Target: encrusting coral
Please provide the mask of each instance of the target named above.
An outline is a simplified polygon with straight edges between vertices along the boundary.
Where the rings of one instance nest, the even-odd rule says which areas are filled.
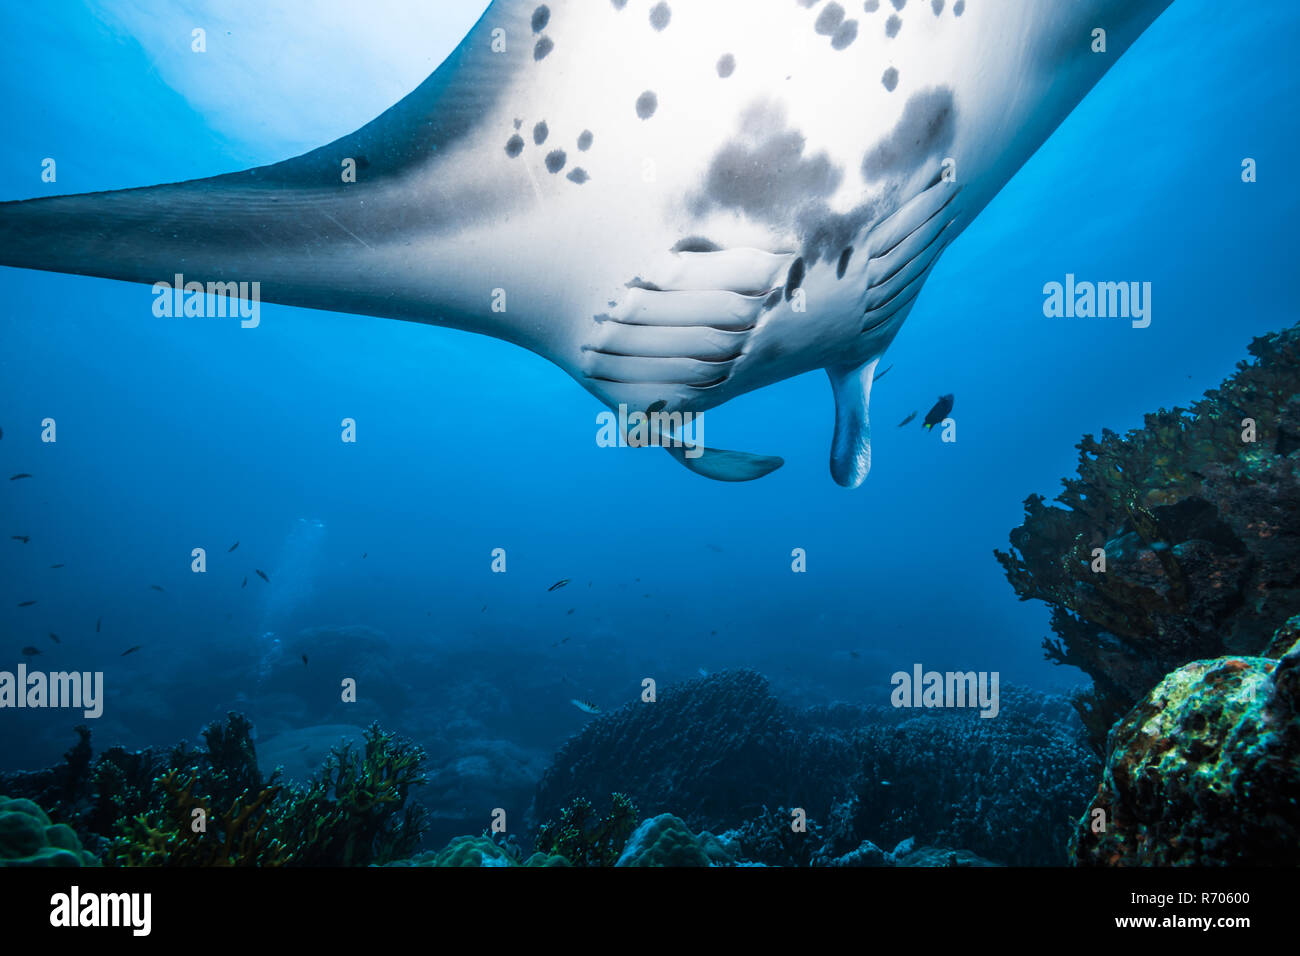
[[[1054,637],[1043,641],[1047,659],[1081,668],[1094,680],[1092,692],[1080,696],[1076,704],[1098,752],[1110,726],[1169,672],[1191,661],[1235,654],[1259,655],[1280,623],[1300,611],[1300,432],[1300,326],[1255,339],[1248,348],[1256,361],[1239,363],[1235,374],[1192,406],[1147,414],[1144,426],[1123,437],[1104,429],[1100,442],[1089,435],[1081,440],[1078,478],[1066,479],[1056,507],[1034,494],[1025,501],[1026,521],[1011,533],[1011,550],[995,553],[1021,600],[1039,599],[1049,604]]]
[[[1075,829],[1070,852],[1079,865],[1146,866],[1294,865],[1300,857],[1300,639],[1300,616],[1281,628],[1270,650],[1282,657],[1230,656],[1190,663],[1170,674],[1111,730],[1108,761],[1095,798]]]
[[[0,796],[0,867],[72,867],[95,866],[99,863],[93,854],[84,851],[74,831],[64,824],[53,824],[41,808],[30,800],[22,798],[13,799]]]

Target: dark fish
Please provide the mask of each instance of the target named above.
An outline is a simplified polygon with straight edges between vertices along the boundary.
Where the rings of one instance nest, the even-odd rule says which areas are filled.
[[[859,652],[855,650],[851,650],[849,653],[853,659],[859,659],[861,656]]]
[[[878,373],[873,376],[873,384],[883,378],[895,365],[892,364],[882,372]]]
[[[3,430],[4,429],[0,428],[0,439],[4,438],[3,437]]]
[[[49,567],[52,569],[59,569],[64,567],[65,565],[61,563],[57,564],[54,564]]]
[[[255,571],[258,576],[262,578],[265,582],[269,583],[269,578],[266,573],[259,569],[255,569]]]
[[[142,645],[137,645],[130,648],[123,652],[120,656],[124,657],[129,655],[141,649]]]
[[[574,614],[576,609],[574,608],[570,608],[567,612],[568,616]]]
[[[365,552],[362,556],[362,559],[365,559],[367,557],[368,553],[369,552]]]
[[[61,644],[61,641],[57,634],[49,631],[49,638],[56,644]]]
[[[38,648],[31,646],[25,646],[20,653],[25,656],[34,656],[42,653]]]
[[[19,540],[25,544],[30,541],[30,536],[22,535],[14,535],[10,537],[13,540]]]
[[[155,584],[150,586],[151,589],[161,592],[166,593],[162,587]]]
[[[487,608],[487,607],[486,603],[481,609],[481,613],[486,612]]]
[[[906,417],[903,421],[899,423],[898,427],[900,428],[905,426],[912,422],[917,417],[918,413],[917,411],[914,411]]]
[[[38,602],[34,600],[27,601],[21,602],[16,606],[21,607],[26,607],[34,605]]]
[[[552,592],[567,585],[572,579],[561,579],[548,588],[548,592]]]
[[[238,539],[233,545],[228,548],[228,553],[230,553],[237,549],[240,543]]]
[[[100,633],[102,622],[102,617],[97,618],[95,629],[96,633]]]
[[[952,410],[954,406],[954,396],[950,394],[941,397],[927,415],[923,426],[924,430],[930,430],[936,425],[944,421]]]
[[[305,667],[308,665],[308,655],[304,653],[304,654],[300,655]]]
[[[245,588],[247,584],[247,578],[245,575],[241,584],[241,588]]]
[[[552,647],[557,647],[566,643],[570,640],[570,637],[566,637],[557,642],[553,642]]]
[[[29,473],[19,473],[11,476],[10,481],[28,478],[33,476]]]

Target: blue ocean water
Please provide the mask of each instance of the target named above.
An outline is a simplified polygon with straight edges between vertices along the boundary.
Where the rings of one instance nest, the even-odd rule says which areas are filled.
[[[600,405],[563,373],[538,357],[492,339],[385,320],[264,305],[256,335],[230,322],[158,322],[147,286],[0,268],[4,332],[0,360],[0,472],[34,475],[0,488],[0,661],[10,667],[26,644],[40,647],[42,665],[105,671],[108,702],[93,729],[99,744],[169,744],[234,708],[249,712],[262,735],[379,718],[450,762],[478,747],[532,767],[587,720],[570,697],[611,709],[635,698],[646,675],[666,683],[729,667],[756,667],[791,701],[884,701],[892,672],[912,667],[1000,672],[1003,681],[1064,690],[1083,677],[1041,660],[1047,610],[1018,602],[994,558],[1031,492],[1051,496],[1074,467],[1080,435],[1139,426],[1146,411],[1191,402],[1230,373],[1252,337],[1295,322],[1291,225],[1300,213],[1288,163],[1295,151],[1296,72],[1288,65],[1300,30],[1300,6],[1260,3],[1227,16],[1210,0],[1177,0],[943,258],[884,363],[895,368],[873,393],[874,471],[860,491],[838,489],[826,473],[834,406],[820,372],[751,393],[707,415],[710,444],[784,455],[787,465],[768,479],[738,487],[699,480],[656,452],[599,449],[593,440]],[[0,14],[1,199],[172,182],[279,160],[355,127],[423,78],[481,11],[469,1],[445,6],[425,59],[407,57],[377,88],[366,85],[385,65],[369,57],[320,63],[308,38],[283,38],[277,68],[302,71],[304,131],[286,130],[296,104],[241,114],[239,96],[259,95],[255,83],[177,92],[166,47],[136,39],[113,4],[9,5]],[[1043,318],[1042,286],[1067,275],[1152,282],[1153,324]],[[4,713],[0,769],[49,764],[71,743],[74,714]],[[947,393],[956,395],[957,442],[895,424]],[[358,677],[361,703],[339,703],[339,674]],[[144,7],[187,43],[190,20]],[[40,182],[42,158],[58,158],[57,185]],[[1258,160],[1259,183],[1241,183],[1242,158]],[[339,442],[341,419],[357,420],[359,442]],[[207,549],[208,573],[190,573],[194,547]],[[494,548],[507,549],[508,573],[490,573]],[[791,573],[793,548],[806,550],[808,573]],[[41,442],[43,419],[56,420],[58,442]],[[395,21],[392,42],[412,42]]]

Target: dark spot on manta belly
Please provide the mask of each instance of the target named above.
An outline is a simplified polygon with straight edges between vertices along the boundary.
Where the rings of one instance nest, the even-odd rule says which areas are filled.
[[[650,11],[650,22],[653,28],[657,31],[662,31],[668,26],[671,19],[671,9],[666,2],[660,2]]]
[[[886,35],[891,38],[896,37],[901,29],[902,21],[897,15],[891,15],[886,23]]]
[[[844,249],[841,253],[837,267],[837,279],[843,279],[851,260],[854,250],[851,246]]]
[[[718,60],[716,68],[720,78],[728,78],[735,72],[736,62],[734,55],[729,53],[724,55]]]
[[[545,58],[554,48],[554,43],[550,38],[543,36],[537,41],[534,51],[534,57],[535,61],[539,61]]]
[[[622,10],[626,7],[627,0],[611,0],[612,6],[617,10]]]
[[[518,157],[523,151],[525,144],[523,139],[518,135],[514,135],[508,141],[505,148],[506,154],[512,158]]]
[[[832,36],[844,20],[845,16],[845,10],[838,2],[832,2],[823,8],[814,25],[815,32],[827,36]]]
[[[638,116],[642,119],[648,119],[653,116],[657,109],[658,105],[657,95],[652,91],[647,90],[640,95],[636,102],[636,111]]]
[[[832,47],[836,50],[844,50],[856,40],[858,33],[858,24],[856,20],[851,20],[842,24],[837,30],[832,38]]]
[[[766,311],[776,307],[782,301],[783,293],[779,289],[772,292],[767,298],[764,303],[763,309]]]
[[[954,134],[956,109],[951,88],[939,87],[915,93],[907,102],[899,122],[887,136],[867,153],[863,161],[862,172],[866,181],[874,181],[892,173],[910,171],[951,144]]]
[[[785,289],[785,297],[786,301],[790,301],[795,293],[802,285],[805,275],[805,266],[803,258],[801,257],[796,259],[790,268]]]
[[[555,174],[561,171],[564,167],[567,161],[567,157],[563,150],[554,150],[546,156],[545,163],[547,168],[550,173]]]
[[[580,185],[586,183],[590,178],[589,174],[581,167],[576,167],[565,177],[575,183]]]
[[[645,281],[638,276],[633,279],[625,283],[625,287],[631,289],[641,289],[646,291],[659,292],[663,291],[658,285]]]
[[[888,91],[892,92],[896,89],[899,79],[899,72],[895,67],[889,67],[882,76],[882,83]]]
[[[869,13],[877,12],[879,8],[879,0],[865,0],[864,5],[864,12]]]
[[[584,130],[578,138],[577,143],[579,150],[586,151],[590,149],[594,140],[594,134],[589,130]]]
[[[695,236],[690,236],[679,241],[672,247],[671,252],[675,253],[688,252],[703,253],[720,251],[721,247],[706,238]]]
[[[906,7],[907,0],[891,0],[892,4],[896,10],[901,11]]]
[[[546,27],[550,20],[551,12],[548,6],[544,5],[540,5],[535,10],[532,16],[531,26],[534,33],[539,33]]]
[[[942,14],[945,4],[945,0],[931,0],[931,4],[932,10],[935,16],[938,16]]]
[[[960,17],[964,13],[965,7],[965,0],[956,0],[953,9],[954,16]]]
[[[535,125],[533,132],[533,138],[536,145],[542,145],[548,137],[549,133],[549,128],[545,121],[541,121]]]

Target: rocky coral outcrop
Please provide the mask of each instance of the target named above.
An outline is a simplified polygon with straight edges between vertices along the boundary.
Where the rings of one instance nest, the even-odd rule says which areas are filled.
[[[1169,672],[1191,661],[1227,655],[1261,653],[1276,628],[1300,607],[1300,326],[1255,339],[1248,348],[1255,362],[1241,361],[1235,374],[1188,409],[1176,408],[1146,415],[1144,427],[1122,436],[1105,429],[1099,442],[1089,435],[1081,440],[1078,478],[1066,479],[1057,507],[1032,494],[1025,502],[1025,522],[1011,533],[1011,550],[995,553],[1021,600],[1039,599],[1051,606],[1054,637],[1043,642],[1048,659],[1082,668],[1094,681],[1093,691],[1077,704],[1098,749],[1110,726]]]
[[[1124,866],[1147,865],[1296,865],[1300,860],[1300,643],[1295,642],[1300,623],[1299,616],[1278,631],[1292,642],[1280,660],[1247,656],[1229,656],[1187,664],[1169,675],[1111,731],[1106,767],[1095,798],[1075,830],[1070,849],[1077,864]]]
[[[74,831],[66,825],[53,823],[40,807],[31,801],[23,798],[11,799],[0,795],[0,867],[78,867],[99,865],[96,857],[83,849]]]

